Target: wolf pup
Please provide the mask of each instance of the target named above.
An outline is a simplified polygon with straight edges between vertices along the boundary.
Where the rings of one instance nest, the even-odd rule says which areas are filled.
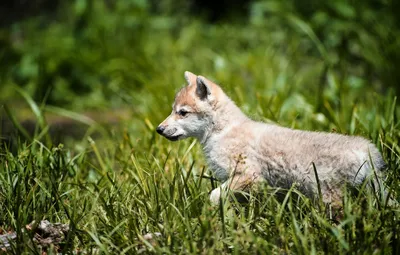
[[[342,188],[344,184],[356,185],[362,183],[365,178],[372,175],[374,170],[378,174],[385,164],[380,153],[376,147],[364,138],[330,133],[302,131],[254,121],[248,118],[222,90],[219,86],[202,76],[197,76],[190,72],[185,72],[185,78],[188,84],[177,93],[171,114],[157,127],[157,132],[171,141],[175,141],[189,137],[196,137],[200,142],[208,162],[216,178],[225,182],[211,192],[210,199],[212,203],[218,203],[221,195],[221,189],[228,189],[243,191],[247,190],[253,185],[265,181],[269,186],[289,189],[293,184],[306,195],[313,198],[319,191],[317,181],[318,176],[323,202],[336,204],[340,206],[342,194]]]

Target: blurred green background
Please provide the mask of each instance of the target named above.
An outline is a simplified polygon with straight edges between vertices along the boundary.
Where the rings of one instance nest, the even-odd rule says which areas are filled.
[[[318,201],[299,196],[281,202],[275,199],[275,190],[265,190],[264,199],[243,207],[227,202],[217,210],[209,204],[209,192],[218,185],[204,159],[200,146],[191,139],[173,143],[157,134],[154,129],[171,111],[174,95],[185,82],[183,74],[186,70],[205,76],[219,84],[244,112],[252,118],[293,128],[363,136],[378,146],[387,165],[385,187],[399,201],[400,187],[400,108],[396,100],[400,93],[400,1],[382,0],[338,0],[334,1],[300,0],[224,0],[220,1],[180,0],[3,0],[0,4],[0,235],[16,230],[17,240],[9,252],[14,254],[43,253],[32,241],[33,232],[20,230],[35,219],[38,223],[41,219],[69,224],[70,230],[60,253],[115,254],[228,254],[320,254],[400,254],[400,212],[397,204],[392,207],[382,195],[379,199],[374,192],[359,196],[345,195],[342,222],[333,222],[328,213],[329,205],[322,206]],[[161,232],[157,245],[143,242],[145,234]]]
[[[257,108],[251,102],[255,100],[275,100],[264,108],[247,112],[279,122],[284,115],[283,124],[292,125],[290,119],[314,114],[318,124],[307,127],[313,129],[339,128],[343,132],[354,132],[339,124],[332,114],[344,107],[352,107],[354,102],[375,102],[374,93],[392,98],[400,93],[399,81],[400,51],[400,5],[397,1],[383,0],[349,1],[345,0],[331,1],[273,0],[255,1],[198,1],[95,0],[53,1],[47,0],[17,1],[4,0],[0,5],[0,101],[3,109],[5,104],[20,122],[30,117],[30,110],[25,111],[26,97],[32,98],[38,105],[57,106],[46,110],[60,113],[60,108],[78,112],[102,122],[113,122],[117,112],[126,120],[134,114],[141,119],[150,118],[150,122],[157,122],[170,111],[160,110],[168,108],[175,92],[183,83],[183,72],[187,70],[207,76],[222,84],[244,110]],[[236,86],[243,87],[248,96],[241,96],[242,90],[235,90]],[[10,129],[3,123],[3,133]],[[337,126],[327,125],[326,119]]]

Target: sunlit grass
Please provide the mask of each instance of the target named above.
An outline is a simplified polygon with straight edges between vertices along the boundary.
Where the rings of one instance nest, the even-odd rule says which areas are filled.
[[[345,193],[343,215],[340,220],[330,219],[329,207],[305,197],[293,188],[281,199],[274,195],[278,191],[271,189],[253,196],[246,205],[227,199],[218,207],[211,206],[208,197],[210,192],[217,184],[206,165],[199,145],[191,139],[173,143],[156,134],[153,129],[169,114],[175,93],[184,83],[183,72],[187,70],[206,76],[220,84],[244,112],[253,118],[294,128],[360,135],[372,140],[382,152],[388,165],[386,186],[394,198],[399,199],[400,134],[399,109],[392,91],[378,92],[366,81],[359,81],[354,75],[341,73],[320,58],[308,56],[300,50],[302,39],[286,35],[286,31],[263,31],[254,27],[223,25],[206,25],[195,21],[176,31],[153,26],[143,36],[140,67],[126,65],[134,61],[137,48],[130,51],[122,40],[117,46],[106,40],[102,43],[109,49],[110,63],[96,63],[98,68],[111,77],[106,85],[97,84],[93,94],[80,96],[72,94],[71,104],[61,107],[48,106],[45,101],[36,103],[28,92],[20,90],[11,93],[25,102],[39,123],[32,135],[19,124],[18,104],[7,102],[7,118],[11,119],[19,136],[12,136],[9,146],[3,144],[0,157],[0,228],[17,232],[19,238],[10,252],[17,253],[39,253],[40,249],[33,244],[29,232],[21,231],[30,221],[43,219],[70,224],[70,232],[62,248],[65,253],[81,250],[90,254],[131,254],[149,252],[171,254],[225,253],[244,254],[298,254],[399,253],[400,211],[396,204],[387,204],[385,200],[365,191],[357,195]],[[64,145],[55,144],[48,132],[49,125],[44,116],[47,111],[83,124],[85,131],[80,138],[65,140]],[[113,126],[104,125],[84,115],[85,107],[103,109],[108,107],[128,109],[132,116]],[[155,240],[148,240],[143,237],[149,233],[161,233]],[[47,36],[58,35],[59,31],[50,29],[43,32]],[[129,85],[129,81],[142,86]]]
[[[64,248],[66,252],[78,249],[92,253],[134,253],[148,251],[159,253],[283,253],[309,254],[314,253],[391,253],[398,249],[399,209],[387,204],[370,193],[354,196],[347,194],[344,198],[343,218],[338,222],[329,218],[329,209],[299,194],[291,197],[292,190],[282,201],[272,194],[276,191],[270,190],[251,199],[247,205],[227,201],[219,207],[213,207],[208,200],[208,193],[218,184],[205,177],[210,175],[199,147],[190,140],[172,143],[154,133],[154,127],[169,111],[170,104],[165,105],[163,99],[158,103],[144,106],[144,110],[137,117],[113,127],[96,138],[86,136],[80,142],[80,149],[74,148],[73,144],[49,147],[34,138],[31,142],[17,141],[17,152],[3,151],[1,157],[1,216],[2,228],[18,231],[32,221],[44,219],[70,224],[71,230]],[[331,113],[332,120],[347,117],[350,123],[332,121],[323,113],[311,112],[300,117],[295,106],[288,107],[282,115],[278,115],[279,109],[293,99],[289,92],[268,102],[268,94],[257,95],[257,89],[253,88],[256,95],[246,92],[249,88],[242,82],[230,84],[223,82],[223,86],[238,101],[239,106],[256,118],[267,118],[295,128],[326,130],[331,127],[354,134],[370,135],[381,149],[388,164],[388,186],[394,196],[399,192],[398,170],[399,162],[397,139],[399,135],[395,103],[390,97],[385,101],[381,95],[375,104],[354,103],[354,108],[342,107]],[[179,87],[155,80],[152,86],[160,91],[142,94],[144,98],[163,97],[159,94],[169,95]],[[29,235],[24,232],[18,232],[18,244],[13,247],[13,252],[37,250],[29,240]],[[158,232],[162,235],[155,240],[147,240],[143,238],[146,234]],[[263,116],[256,109],[269,109]],[[254,81],[262,92],[261,82]],[[43,127],[39,126],[36,134],[40,134]],[[374,129],[378,130],[377,134],[368,133]],[[326,122],[320,123],[315,115]],[[296,119],[289,119],[292,113]],[[281,116],[275,119],[267,116]],[[370,112],[376,113],[371,119]],[[253,96],[259,99],[254,102]]]

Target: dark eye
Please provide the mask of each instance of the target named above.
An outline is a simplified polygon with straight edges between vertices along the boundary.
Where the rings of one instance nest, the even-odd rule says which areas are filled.
[[[185,117],[189,112],[185,110],[182,109],[178,111],[178,114],[183,117]]]

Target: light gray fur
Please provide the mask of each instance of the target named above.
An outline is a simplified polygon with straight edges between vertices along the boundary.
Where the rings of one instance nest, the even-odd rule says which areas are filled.
[[[208,138],[203,139],[203,148],[208,162],[217,177],[222,181],[227,181],[230,176],[241,168],[253,174],[249,177],[259,181],[261,175],[270,186],[288,189],[295,183],[302,192],[311,197],[317,193],[317,179],[314,172],[314,165],[317,171],[324,202],[331,202],[340,198],[342,189],[344,184],[357,185],[362,183],[365,178],[370,177],[374,170],[380,171],[385,165],[381,155],[376,146],[362,137],[342,135],[340,134],[304,131],[291,129],[274,125],[257,122],[250,119],[239,113],[240,109],[230,100],[215,112],[212,123],[218,123],[218,132],[214,132],[211,126]],[[238,164],[238,159],[232,155],[241,155],[245,157],[244,164]],[[217,196],[221,192],[216,190]]]
[[[341,191],[344,184],[357,185],[362,183],[364,179],[372,175],[374,170],[379,173],[385,164],[379,151],[370,141],[360,137],[329,133],[302,131],[254,121],[245,116],[241,111],[217,85],[198,75],[197,80],[197,86],[207,85],[208,92],[200,98],[190,85],[183,89],[193,89],[193,93],[189,91],[182,101],[189,101],[193,108],[198,109],[188,117],[174,121],[173,113],[162,124],[168,133],[168,129],[177,128],[176,134],[185,134],[180,137],[194,136],[201,142],[206,158],[216,177],[220,180],[225,182],[222,187],[230,186],[236,189],[244,190],[249,186],[247,185],[266,181],[270,186],[288,189],[295,183],[302,192],[311,197],[317,194],[317,180],[314,171],[315,166],[321,186],[323,202],[338,202],[342,195]],[[211,201],[217,203],[221,194],[221,189],[217,188],[211,194]],[[186,106],[177,97],[174,105],[178,109]],[[187,72],[187,79],[194,75]],[[204,119],[195,123],[193,119]],[[200,137],[189,134],[202,134]],[[193,132],[197,129],[202,132]],[[162,134],[168,138],[168,134]]]

